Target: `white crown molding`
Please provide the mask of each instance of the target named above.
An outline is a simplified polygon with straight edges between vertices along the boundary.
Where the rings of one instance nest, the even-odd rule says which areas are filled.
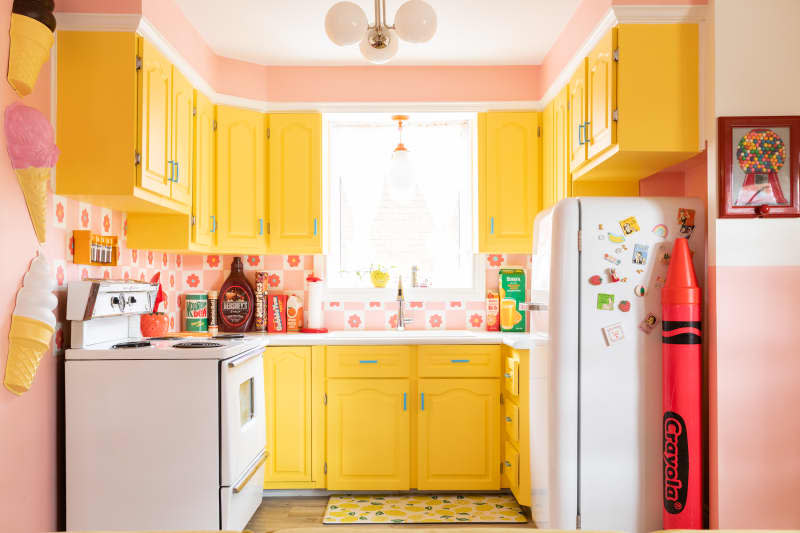
[[[140,14],[118,14],[84,13],[56,12],[57,30],[68,31],[109,31],[132,32],[136,31],[140,20],[142,18]]]
[[[384,102],[266,102],[265,112],[293,112],[307,110],[330,113],[382,112],[395,111],[399,109],[410,112],[471,112],[494,111],[516,111],[527,110],[538,111],[543,109],[541,101],[492,101],[470,102],[395,102],[388,101]]]

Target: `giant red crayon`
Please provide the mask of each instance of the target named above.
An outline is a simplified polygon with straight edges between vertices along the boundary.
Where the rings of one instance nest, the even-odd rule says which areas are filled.
[[[665,284],[662,293],[663,440],[663,529],[702,529],[702,459],[701,418],[702,343],[701,330],[701,290],[698,286],[687,239],[677,238],[674,246]]]

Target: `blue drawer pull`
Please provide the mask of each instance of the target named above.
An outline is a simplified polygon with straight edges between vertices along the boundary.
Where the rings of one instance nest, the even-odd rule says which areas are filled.
[[[425,408],[424,397],[424,393],[421,393],[421,410],[425,411],[424,410]]]
[[[364,364],[375,364],[379,362],[376,360],[360,360],[359,363]]]
[[[490,217],[490,234],[494,234],[494,217]]]
[[[510,417],[506,417],[506,421],[508,422],[512,422],[512,418]]]
[[[316,236],[317,234],[317,218],[314,218],[313,221],[313,235]]]
[[[511,373],[505,373],[504,376],[505,378],[509,378],[509,380],[512,376]]]
[[[468,363],[471,361],[468,359],[454,359],[450,361],[453,363]]]
[[[403,393],[403,410],[406,411],[407,409],[407,393]]]

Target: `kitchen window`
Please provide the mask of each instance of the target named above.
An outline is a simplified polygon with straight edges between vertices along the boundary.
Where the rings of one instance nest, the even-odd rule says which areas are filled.
[[[354,289],[366,298],[375,297],[371,271],[385,271],[390,277],[387,286],[393,293],[400,275],[411,297],[423,299],[427,296],[480,297],[483,292],[483,272],[479,272],[474,240],[474,195],[476,176],[477,133],[475,113],[411,113],[402,126],[402,144],[406,149],[410,165],[393,165],[393,152],[400,142],[397,121],[387,114],[326,114],[330,244],[326,270],[329,290],[351,297]]]

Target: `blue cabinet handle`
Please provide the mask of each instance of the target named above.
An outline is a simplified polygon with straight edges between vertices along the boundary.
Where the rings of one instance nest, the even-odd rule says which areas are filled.
[[[505,373],[504,376],[506,378],[510,378],[512,377],[511,373]]]
[[[423,412],[425,408],[424,397],[424,393],[422,393],[420,394],[421,398],[421,410],[423,410]]]
[[[211,231],[212,233],[216,231],[216,223],[215,216],[213,215],[211,215],[211,219],[212,225]]]
[[[261,218],[259,218],[259,227],[260,227],[259,231],[259,235],[263,235],[263,219]]]
[[[175,183],[178,183],[179,181],[179,162],[177,161],[175,161]]]
[[[512,466],[511,462],[507,461],[505,461],[505,465],[506,467],[510,467]]]
[[[379,362],[376,360],[360,360],[359,363],[364,364],[376,364]]]
[[[591,122],[590,121],[586,121],[585,123],[584,121],[584,132],[585,142],[587,145],[590,141],[588,133],[589,132],[588,127],[589,126]]]
[[[318,231],[317,218],[314,218],[313,223],[313,235],[316,236]]]
[[[494,217],[490,217],[490,234],[493,234],[494,232]]]
[[[171,160],[168,161],[169,167],[169,175],[168,180],[171,182],[173,182],[174,171],[174,167],[173,166],[174,162]]]
[[[510,417],[506,417],[506,421],[508,422],[512,422],[512,418]]]
[[[579,138],[579,145],[583,145],[584,143],[582,132],[585,125],[584,123],[580,124],[578,128]]]
[[[454,359],[450,361],[453,363],[468,363],[471,361],[468,359]]]
[[[403,393],[403,410],[406,411],[407,409],[407,393]]]

